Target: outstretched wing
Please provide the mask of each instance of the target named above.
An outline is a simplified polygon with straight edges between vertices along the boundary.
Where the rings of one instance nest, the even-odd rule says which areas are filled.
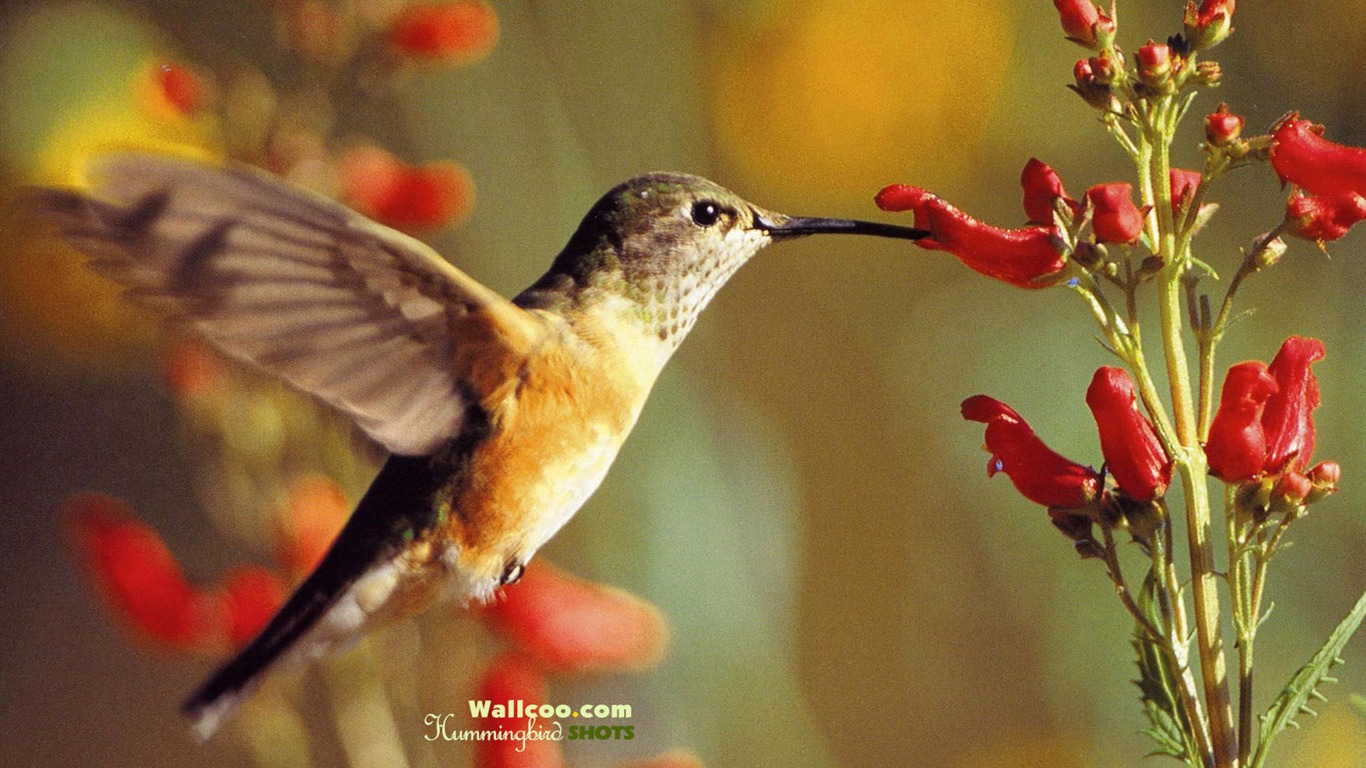
[[[115,155],[93,162],[89,191],[39,189],[33,195],[38,208],[57,221],[65,238],[92,257],[91,267],[127,287],[131,299],[164,311],[195,329],[229,356],[255,365],[350,415],[363,431],[395,454],[424,455],[457,434],[468,402],[486,395],[471,365],[517,370],[516,362],[546,331],[541,321],[450,265],[422,243],[368,220],[338,204],[244,167],[217,168],[156,155]]]

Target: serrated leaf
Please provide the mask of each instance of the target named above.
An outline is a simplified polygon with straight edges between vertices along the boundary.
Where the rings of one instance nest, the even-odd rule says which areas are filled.
[[[1159,643],[1148,636],[1142,625],[1136,625],[1133,641],[1140,678],[1135,681],[1141,692],[1141,702],[1152,726],[1142,731],[1158,744],[1152,755],[1167,755],[1183,761],[1190,766],[1200,766],[1200,755],[1189,737],[1190,725],[1178,696],[1179,674]],[[1137,599],[1140,609],[1154,626],[1162,626],[1162,618],[1156,604],[1154,594],[1155,584],[1150,572]]]
[[[1274,737],[1287,727],[1299,727],[1293,718],[1301,712],[1314,713],[1307,706],[1310,698],[1315,696],[1320,683],[1334,681],[1327,676],[1331,668],[1344,662],[1339,656],[1346,644],[1366,617],[1366,594],[1364,594],[1345,618],[1340,622],[1320,649],[1293,677],[1263,717],[1258,743],[1248,763],[1248,768],[1260,768],[1265,762],[1269,747]]]

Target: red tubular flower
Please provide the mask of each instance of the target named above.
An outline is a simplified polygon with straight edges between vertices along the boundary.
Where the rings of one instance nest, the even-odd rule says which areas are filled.
[[[1341,194],[1317,196],[1296,194],[1291,196],[1287,202],[1285,218],[1289,234],[1311,241],[1322,243],[1335,240],[1343,236],[1357,223],[1366,218],[1366,199],[1353,191]]]
[[[387,225],[411,232],[431,230],[445,226],[464,216],[473,205],[474,185],[467,171],[453,163],[434,163],[421,167],[408,166],[378,147],[360,147],[347,153],[340,162],[341,195],[346,202],[362,213]]]
[[[1068,196],[1058,175],[1051,167],[1035,158],[1031,158],[1022,171],[1021,180],[1023,191],[1023,206],[1031,224],[1046,226],[1052,226],[1054,221],[1055,201],[1062,199],[1075,216],[1080,210],[1080,204]]]
[[[1054,0],[1054,4],[1059,13],[1062,26],[1067,38],[1086,47],[1094,49],[1098,46],[1098,33],[1103,32],[1113,35],[1115,29],[1113,19],[1100,12],[1099,8],[1089,0]]]
[[[1249,479],[1261,472],[1266,459],[1266,437],[1262,422],[1263,410],[1268,400],[1279,388],[1275,378],[1268,373],[1266,365],[1259,361],[1248,361],[1232,366],[1225,377],[1218,409],[1211,424],[1205,449],[1211,473],[1227,482],[1236,482]]]
[[[403,9],[391,24],[388,34],[391,45],[405,56],[429,61],[460,64],[473,62],[483,58],[494,46],[498,37],[498,17],[489,4],[478,0],[467,0],[460,2],[410,6]]]
[[[220,605],[211,596],[201,594],[186,581],[178,564],[159,536],[150,528],[135,518],[126,504],[116,498],[100,494],[78,494],[66,502],[67,514],[71,516],[75,545],[108,603],[141,635],[172,649],[185,650],[197,648],[214,641]]]
[[[1268,373],[1277,381],[1278,389],[1267,401],[1262,419],[1267,441],[1267,451],[1263,469],[1273,473],[1289,468],[1302,473],[1308,465],[1315,445],[1315,430],[1312,418],[1313,411],[1320,403],[1319,387],[1310,366],[1325,357],[1325,348],[1320,340],[1293,335],[1285,341],[1268,368]]]
[[[1184,203],[1188,201],[1188,195],[1192,199],[1199,187],[1202,179],[1202,174],[1196,171],[1172,167],[1169,172],[1173,212],[1178,214],[1184,209]]]
[[[1036,503],[1052,508],[1076,508],[1084,506],[1096,497],[1100,486],[1100,477],[1094,470],[1071,461],[1053,451],[1044,444],[1019,414],[1004,403],[984,395],[977,395],[962,401],[961,412],[965,419],[986,424],[985,444],[992,456],[988,463],[988,476],[1004,471],[1023,496]]]
[[[1292,183],[1312,194],[1330,196],[1351,193],[1366,195],[1366,149],[1337,144],[1321,137],[1322,128],[1298,117],[1298,113],[1291,113],[1273,130],[1270,157],[1272,166],[1282,180]]]
[[[1206,140],[1212,146],[1219,147],[1224,146],[1236,140],[1240,137],[1245,120],[1242,116],[1230,112],[1227,104],[1221,102],[1213,113],[1206,116],[1205,121]]]
[[[1098,240],[1109,243],[1134,244],[1138,239],[1143,227],[1143,214],[1132,202],[1132,186],[1128,183],[1117,182],[1097,185],[1089,189],[1085,196],[1092,206],[1092,228]]]
[[[1097,370],[1087,391],[1086,400],[1096,421],[1107,469],[1114,477],[1121,490],[1137,501],[1149,501],[1163,494],[1170,483],[1172,463],[1159,443],[1153,426],[1138,408],[1134,385],[1128,373],[1120,368],[1105,366]]]
[[[969,267],[983,274],[1020,287],[1039,288],[1049,285],[1047,278],[1060,273],[1067,260],[1058,249],[1056,236],[1052,227],[1033,226],[1017,229],[1001,229],[986,224],[966,214],[932,193],[914,186],[890,185],[879,192],[875,201],[885,211],[913,210],[916,226],[932,232],[930,237],[916,241],[921,247],[950,252]]]

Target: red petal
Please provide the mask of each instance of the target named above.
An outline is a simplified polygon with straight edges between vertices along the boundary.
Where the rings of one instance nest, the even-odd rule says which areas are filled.
[[[1012,408],[982,394],[964,400],[961,409],[965,419],[987,423],[985,441],[994,463],[988,466],[1007,474],[1019,492],[1029,500],[1048,507],[1073,508],[1084,506],[1094,498],[1099,488],[1099,478],[1094,471],[1069,460],[1047,447]]]
[[[482,676],[474,698],[505,706],[510,702],[522,702],[527,706],[549,704],[544,676],[529,659],[515,654],[503,654],[492,661]],[[474,764],[479,768],[562,768],[565,763],[559,744],[551,740],[528,739],[524,742],[519,739],[494,740],[487,739],[476,742]],[[511,716],[497,719],[491,717],[475,721],[474,728],[482,730],[524,731],[528,728],[530,718]],[[537,731],[553,728],[553,724],[538,716],[533,726]]]
[[[1021,183],[1023,190],[1023,207],[1031,223],[1047,226],[1052,226],[1054,219],[1055,201],[1061,197],[1073,210],[1074,216],[1079,210],[1079,204],[1067,196],[1065,189],[1059,176],[1051,167],[1035,158],[1031,158],[1022,171]]]
[[[1276,381],[1267,371],[1267,366],[1259,361],[1249,361],[1232,366],[1227,373],[1223,386],[1218,410],[1211,424],[1206,449],[1210,472],[1229,483],[1250,479],[1262,470],[1266,454],[1266,439],[1261,420],[1266,402],[1278,388]]]
[[[142,635],[163,645],[178,649],[201,648],[214,641],[214,629],[222,618],[214,601],[198,593],[184,578],[177,562],[158,535],[134,516],[126,504],[111,496],[87,493],[73,496],[65,504],[65,514],[71,517],[74,542],[107,602]]]
[[[286,596],[285,590],[279,579],[272,573],[256,566],[245,566],[236,570],[225,579],[224,591],[226,596],[229,641],[236,647],[243,645],[258,634],[283,604]]]
[[[668,638],[667,623],[663,616],[649,604],[624,592],[572,577],[542,561],[529,566],[520,582],[503,590],[505,599],[484,609],[494,625],[504,632],[512,644],[549,669],[570,672],[640,668],[656,662],[663,654]]]
[[[1199,187],[1202,180],[1202,174],[1198,171],[1176,168],[1170,168],[1169,175],[1171,188],[1172,206],[1174,213],[1179,213],[1182,209],[1188,195],[1193,196]]]
[[[1139,410],[1133,382],[1128,373],[1120,368],[1106,366],[1097,369],[1085,398],[1096,420],[1106,467],[1126,494],[1139,501],[1149,501],[1163,494],[1170,483],[1172,465],[1156,436],[1153,426]]]
[[[1137,241],[1143,229],[1143,215],[1132,201],[1132,184],[1116,182],[1097,185],[1089,189],[1085,196],[1093,207],[1092,228],[1098,240],[1109,243],[1131,244]]]
[[[1289,233],[1298,237],[1320,243],[1335,240],[1345,235],[1353,225],[1366,218],[1366,198],[1353,192],[1342,194],[1318,196],[1294,195],[1287,201],[1286,218]]]
[[[1308,466],[1315,445],[1315,430],[1312,418],[1313,411],[1321,402],[1316,378],[1311,370],[1312,364],[1325,357],[1325,350],[1321,341],[1311,338],[1292,336],[1285,341],[1268,368],[1268,372],[1277,382],[1279,390],[1268,399],[1262,418],[1267,440],[1266,472],[1277,472],[1289,465],[1293,470],[1302,471]]]
[[[1325,139],[1315,131],[1312,123],[1292,113],[1274,130],[1270,154],[1272,166],[1280,177],[1316,195],[1366,194],[1366,149],[1337,144]]]
[[[414,58],[451,63],[467,63],[484,57],[494,46],[498,37],[498,16],[486,2],[468,1],[408,6],[393,21],[389,31],[390,42],[399,51]]]

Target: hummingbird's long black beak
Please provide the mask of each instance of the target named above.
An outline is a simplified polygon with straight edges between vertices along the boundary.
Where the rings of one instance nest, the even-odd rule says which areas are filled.
[[[775,240],[817,234],[857,234],[916,240],[929,236],[929,232],[921,229],[881,223],[847,219],[807,217],[790,217],[754,212],[754,226],[766,232]]]

